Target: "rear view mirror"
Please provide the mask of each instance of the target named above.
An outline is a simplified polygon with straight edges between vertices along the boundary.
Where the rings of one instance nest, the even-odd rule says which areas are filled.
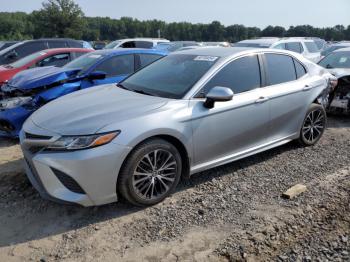
[[[232,90],[230,88],[217,86],[211,89],[206,96],[206,99],[204,103],[204,107],[209,108],[209,109],[214,107],[215,102],[223,102],[232,100],[234,94]]]
[[[91,80],[101,80],[106,78],[106,73],[102,71],[94,71],[96,72],[92,72],[88,75],[88,79]]]

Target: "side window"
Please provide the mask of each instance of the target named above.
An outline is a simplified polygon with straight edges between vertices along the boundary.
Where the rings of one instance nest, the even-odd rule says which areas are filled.
[[[102,71],[106,73],[107,77],[111,77],[121,75],[125,75],[130,74],[134,72],[134,55],[119,55],[121,56],[116,56],[109,58],[96,67],[94,71]]]
[[[303,49],[300,43],[298,42],[290,42],[286,44],[287,50],[294,51],[292,52],[302,53],[303,51]]]
[[[157,60],[161,58],[162,56],[154,54],[139,54],[140,60],[140,68],[142,68]]]
[[[294,63],[297,76],[297,79],[301,78],[303,76],[307,73],[305,68],[301,63],[294,59],[293,58]]]
[[[279,44],[272,48],[278,49],[282,49],[285,50],[286,48],[286,44],[285,43],[281,43]]]
[[[135,43],[137,48],[145,48],[149,49],[153,47],[153,43],[148,41],[136,41]]]
[[[267,68],[266,68],[269,81],[269,85],[274,85],[295,80],[296,80],[296,74],[293,60],[294,59],[289,56],[277,54],[265,54],[266,64],[267,64]]]
[[[136,46],[136,45],[135,41],[129,41],[124,43],[120,46],[123,48],[135,48]]]
[[[77,48],[84,48],[84,46],[82,42],[76,41],[69,41],[66,43],[68,47]]]
[[[204,87],[201,92],[199,96],[201,97],[209,92],[210,89],[216,86],[219,86],[231,88],[234,93],[236,94],[252,90],[261,86],[261,82],[260,69],[257,55],[240,58],[233,61],[227,65],[216,74]]]
[[[60,67],[64,65],[70,61],[70,54],[66,53],[67,54],[58,54],[51,56],[48,57],[44,59],[39,62],[38,61],[38,66],[42,67],[47,66],[55,66]]]
[[[17,52],[18,56],[18,58],[21,58],[33,53],[34,53],[41,50],[47,49],[44,42],[36,42],[32,43],[25,43],[22,45],[17,47],[15,50]]]
[[[49,48],[62,48],[67,47],[67,43],[64,41],[48,41]]]

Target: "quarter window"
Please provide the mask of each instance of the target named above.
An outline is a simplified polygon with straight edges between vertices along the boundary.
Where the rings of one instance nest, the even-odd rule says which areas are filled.
[[[231,89],[236,94],[244,92],[260,87],[261,83],[260,68],[257,55],[253,55],[237,59],[230,63],[218,72],[205,86],[202,91],[198,96],[201,97],[205,96],[209,91],[211,89],[216,86],[227,87]]]
[[[285,43],[281,43],[279,44],[272,48],[278,49],[282,49],[285,50],[286,48],[286,44]]]
[[[307,73],[305,68],[301,63],[294,59],[293,58],[294,63],[297,76],[297,79],[301,78],[303,76]]]
[[[295,80],[296,80],[296,74],[293,60],[294,59],[289,56],[277,54],[265,54],[265,56],[267,67],[267,73],[269,81],[269,85],[274,85]]]
[[[136,44],[136,48],[145,48],[149,49],[153,47],[153,43],[148,41],[136,41],[135,44]]]
[[[96,67],[94,71],[101,71],[105,72],[107,77],[111,77],[121,75],[126,75],[130,74],[134,72],[134,55],[121,55],[119,56],[115,56],[104,61],[99,65]]]

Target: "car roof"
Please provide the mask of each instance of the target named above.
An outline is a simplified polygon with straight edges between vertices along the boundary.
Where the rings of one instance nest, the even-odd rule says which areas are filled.
[[[237,43],[253,43],[271,45],[281,40],[280,38],[276,38],[273,37],[269,38],[260,38],[244,40]]]
[[[221,58],[227,57],[231,57],[231,56],[241,52],[252,50],[261,50],[259,49],[247,47],[213,47],[209,48],[197,48],[188,50],[178,51],[171,54],[179,54],[179,53],[192,55],[205,56],[210,56],[223,57]]]
[[[105,49],[94,51],[94,54],[108,55],[117,54],[127,54],[142,53],[166,55],[168,53],[166,52],[161,50],[153,49],[132,48],[120,48],[116,49]]]
[[[349,47],[343,48],[338,49],[332,52],[345,52],[343,51],[348,52],[350,52],[350,44]]]
[[[93,51],[93,50],[85,48],[55,48],[51,49],[47,49],[39,51],[41,52],[45,52],[49,54],[53,53],[68,52],[89,52]]]

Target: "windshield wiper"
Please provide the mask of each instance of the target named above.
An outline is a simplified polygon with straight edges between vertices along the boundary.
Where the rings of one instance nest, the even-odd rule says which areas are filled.
[[[153,96],[157,96],[154,94],[146,92],[143,90],[138,90],[133,89],[129,90],[140,94],[141,94]]]
[[[117,87],[119,87],[126,90],[131,91],[133,91],[129,89],[124,86],[123,84],[119,83],[118,82]]]

